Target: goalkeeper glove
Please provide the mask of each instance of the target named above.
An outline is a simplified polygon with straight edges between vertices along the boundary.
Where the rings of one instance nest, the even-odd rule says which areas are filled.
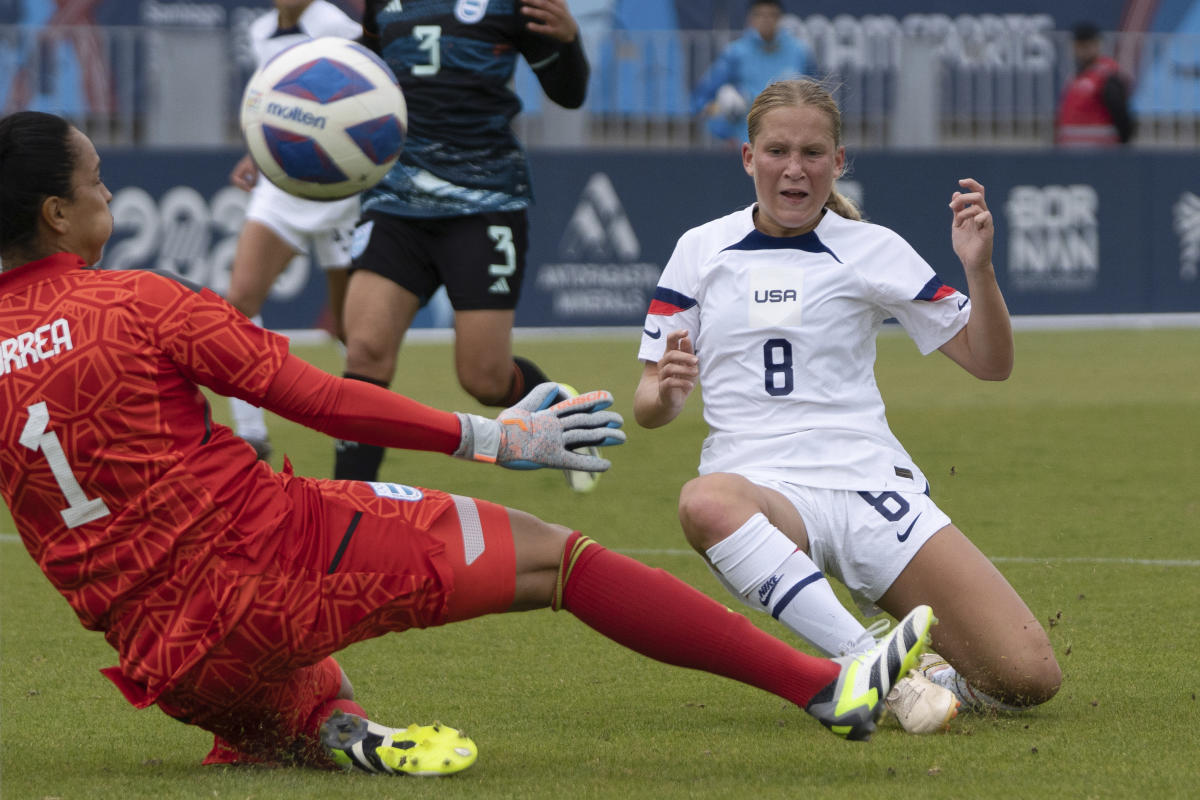
[[[594,391],[559,401],[560,393],[557,384],[548,381],[536,387],[514,406],[505,410],[494,420],[472,414],[456,413],[462,427],[462,438],[454,456],[466,459],[494,463],[512,469],[530,470],[544,467],[595,472],[606,471],[611,465],[609,460],[575,451],[579,448],[617,445],[625,441],[626,435],[620,428],[624,421],[618,413],[604,410],[613,403],[612,395],[606,391]]]

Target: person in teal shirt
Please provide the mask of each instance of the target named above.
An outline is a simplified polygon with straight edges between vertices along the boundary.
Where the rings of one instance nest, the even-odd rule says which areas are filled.
[[[739,143],[746,138],[745,114],[751,100],[773,80],[812,74],[813,62],[807,45],[780,27],[783,10],[779,0],[752,0],[748,11],[746,32],[728,46],[709,68],[694,89],[691,98],[691,113],[705,115],[710,133],[716,138]]]

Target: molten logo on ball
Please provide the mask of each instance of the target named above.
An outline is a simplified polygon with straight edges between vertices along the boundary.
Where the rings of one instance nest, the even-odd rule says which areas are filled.
[[[250,154],[264,176],[282,189],[301,198],[329,200],[345,198],[377,184],[396,161],[403,146],[407,123],[406,104],[393,73],[374,53],[347,39],[325,37],[300,43],[279,53],[254,74],[244,92],[241,113],[241,126]]]

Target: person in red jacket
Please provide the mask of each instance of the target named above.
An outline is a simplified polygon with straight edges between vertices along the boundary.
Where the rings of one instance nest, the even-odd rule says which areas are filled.
[[[1056,120],[1055,137],[1056,144],[1066,147],[1107,147],[1128,143],[1134,134],[1135,121],[1129,107],[1129,83],[1113,59],[1101,54],[1101,39],[1099,30],[1094,24],[1085,22],[1075,26],[1073,33],[1073,52],[1078,72],[1066,86],[1061,97]]]
[[[576,531],[482,500],[395,483],[317,480],[275,471],[229,429],[213,422],[202,386],[243,399],[330,435],[394,447],[438,452],[513,468],[608,469],[609,461],[582,451],[624,441],[609,392],[591,392],[555,403],[559,386],[544,382],[496,419],[440,411],[368,383],[329,376],[288,352],[288,339],[254,325],[216,293],[152,271],[95,269],[114,226],[98,154],[87,136],[55,115],[22,110],[0,120],[0,476],[0,490],[27,550],[87,629],[100,631],[119,656],[119,665],[102,671],[137,708],[155,704],[169,716],[215,733],[218,745],[209,761],[288,763],[415,775],[453,774],[474,763],[475,743],[446,725],[388,728],[368,719],[333,654],[352,643],[415,627],[431,627],[492,613],[549,607],[567,611],[604,635],[651,658],[740,680],[789,700],[847,739],[868,739],[892,684],[914,666],[935,620],[928,605],[914,610],[868,654],[831,661],[800,653],[676,578],[608,550]]]

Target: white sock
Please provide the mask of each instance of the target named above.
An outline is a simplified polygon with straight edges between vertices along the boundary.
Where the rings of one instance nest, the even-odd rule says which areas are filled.
[[[944,663],[932,669],[923,670],[925,677],[934,683],[947,689],[959,699],[964,710],[991,710],[1015,713],[1025,710],[1020,707],[1010,705],[996,699],[972,687],[950,664]]]
[[[264,413],[261,408],[238,398],[229,398],[231,412],[235,433],[242,438],[256,440],[266,440],[268,436]],[[261,315],[256,315],[250,320],[259,326],[263,325]]]
[[[836,656],[853,651],[866,632],[860,622],[841,604],[828,581],[810,558],[789,538],[758,512],[728,537],[705,551],[722,584],[749,606],[771,614],[793,632],[826,654]]]

